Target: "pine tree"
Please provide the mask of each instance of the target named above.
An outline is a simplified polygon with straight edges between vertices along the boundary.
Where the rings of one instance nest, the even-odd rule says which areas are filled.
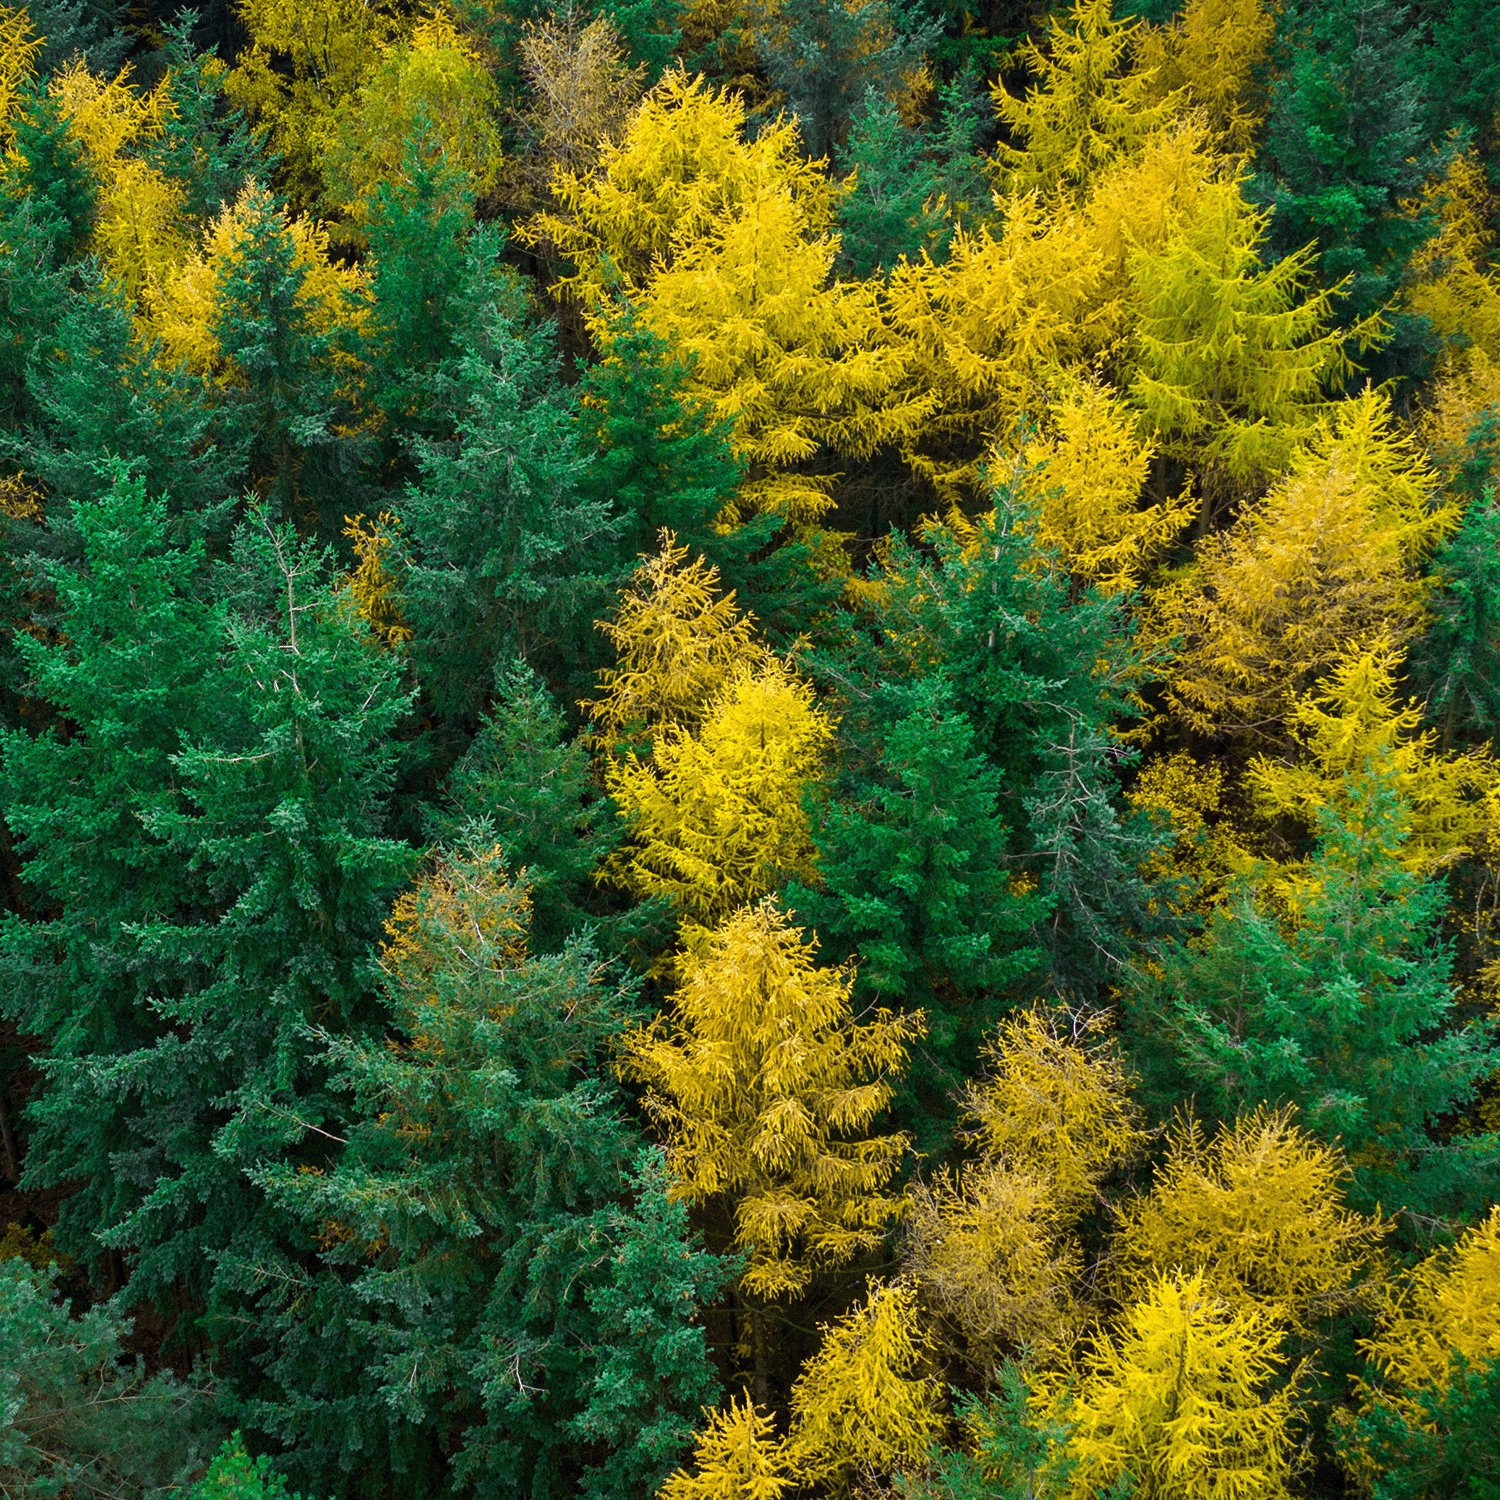
[[[85,163],[83,149],[70,132],[55,97],[34,86],[22,93],[12,123],[15,164],[7,175],[7,186],[11,191],[29,195],[33,215],[56,224],[56,253],[58,260],[69,260],[82,249],[90,231],[96,193]]]

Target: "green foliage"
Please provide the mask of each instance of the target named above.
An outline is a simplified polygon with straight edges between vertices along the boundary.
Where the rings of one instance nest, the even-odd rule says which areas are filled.
[[[72,1316],[66,1302],[54,1296],[49,1272],[30,1268],[21,1258],[0,1259],[0,1487],[11,1500],[47,1500],[61,1494],[77,1500],[163,1500],[181,1493],[221,1434],[211,1392],[165,1374],[146,1376],[122,1347],[131,1330],[121,1296]]]
[[[1415,196],[1431,164],[1423,159],[1426,81],[1417,42],[1404,10],[1389,0],[1341,0],[1334,4],[1296,4],[1285,7],[1278,28],[1286,54],[1284,73],[1274,84],[1265,149],[1274,167],[1274,182],[1263,178],[1259,189],[1275,207],[1272,242],[1279,255],[1316,241],[1325,286],[1350,278],[1345,295],[1355,315],[1372,313],[1391,295],[1412,252],[1435,226],[1403,209],[1403,200]]]
[[[473,842],[493,832],[510,868],[525,871],[529,889],[532,941],[547,952],[578,932],[593,912],[594,870],[620,837],[591,777],[587,752],[579,742],[566,739],[564,717],[544,685],[523,661],[513,660],[496,665],[495,696],[467,753],[454,769],[448,785],[448,809],[431,817],[429,827],[442,843],[452,844],[462,829]]]
[[[771,85],[785,92],[808,154],[815,159],[834,156],[844,140],[851,120],[872,89],[886,97],[901,88],[905,74],[919,65],[940,34],[940,25],[923,16],[909,0],[859,0],[851,6],[832,0],[785,0],[778,6],[763,5],[756,18],[756,48]]]
[[[1410,650],[1412,678],[1425,700],[1428,718],[1441,729],[1443,746],[1489,738],[1500,724],[1500,514],[1491,492],[1468,510],[1461,526],[1433,562],[1436,587],[1429,598],[1430,619],[1426,631]]]
[[[189,1492],[188,1500],[302,1500],[302,1496],[289,1493],[285,1480],[272,1466],[268,1457],[262,1455],[252,1460],[244,1446],[242,1435],[237,1432],[226,1440],[209,1465],[208,1472]]]
[[[32,86],[21,95],[20,112],[14,122],[14,163],[6,178],[10,192],[29,195],[33,214],[56,225],[56,253],[60,259],[68,259],[81,248],[88,235],[95,194],[81,148],[69,133],[59,108],[52,96]]]
[[[1494,1418],[1500,1407],[1500,1358],[1473,1365],[1455,1354],[1450,1378],[1442,1388],[1426,1388],[1416,1393],[1412,1410],[1379,1403],[1362,1412],[1351,1433],[1353,1446],[1378,1475],[1372,1490],[1374,1500],[1495,1500],[1500,1494],[1500,1434]]]
[[[48,566],[43,577],[57,590],[63,639],[20,639],[33,693],[67,728],[8,731],[0,745],[4,807],[29,886],[52,913],[37,923],[10,918],[0,944],[9,1015],[48,1042],[48,1088],[33,1107],[31,1173],[38,1181],[75,1183],[58,1237],[64,1249],[93,1256],[103,1243],[130,1249],[136,1297],[209,1297],[228,1247],[261,1245],[279,1221],[244,1172],[301,1137],[287,1122],[324,1116],[328,1087],[298,1029],[313,1017],[351,1027],[369,1021],[373,973],[367,946],[411,857],[380,829],[395,762],[391,734],[409,707],[394,668],[329,589],[321,556],[260,518],[238,530],[230,559],[210,572],[201,542],[171,543],[164,504],[122,473],[106,495],[78,512],[82,561]]]
[[[1445,893],[1440,882],[1409,873],[1399,858],[1409,831],[1408,815],[1391,790],[1372,774],[1350,785],[1348,806],[1322,809],[1318,840],[1295,911],[1278,910],[1270,893],[1251,889],[1214,913],[1202,938],[1163,951],[1156,973],[1137,972],[1127,993],[1128,1041],[1144,1074],[1177,1095],[1192,1093],[1201,1109],[1225,1121],[1260,1104],[1293,1104],[1308,1130],[1343,1145],[1352,1169],[1355,1207],[1404,1204],[1420,1212],[1451,1211],[1478,1195],[1500,1147],[1493,1136],[1444,1140],[1437,1132],[1441,1116],[1465,1104],[1497,1060],[1493,1028],[1482,1019],[1456,1026],[1451,954],[1435,935]]]
[[[264,1385],[244,1403],[240,1420],[299,1443],[289,1460],[313,1487],[336,1487],[341,1470],[395,1483],[399,1495],[426,1495],[426,1466],[440,1464],[458,1494],[508,1497],[518,1474],[539,1494],[575,1482],[583,1495],[624,1499],[649,1493],[691,1440],[691,1413],[718,1393],[693,1309],[718,1291],[724,1267],[692,1245],[682,1207],[670,1201],[660,1159],[648,1156],[592,1063],[628,1015],[628,994],[606,984],[593,952],[578,941],[547,957],[527,954],[526,887],[506,874],[496,850],[457,848],[396,905],[383,955],[384,987],[401,1039],[388,1045],[319,1031],[330,1067],[356,1100],[357,1119],[341,1159],[321,1171],[265,1170],[260,1180],[319,1237],[322,1265],[314,1279],[285,1253],[264,1258],[245,1277],[263,1289],[259,1318],[271,1332]],[[440,1426],[456,1439],[441,1457],[432,1437]],[[580,1476],[579,1446],[594,1456]]]
[[[599,600],[598,584],[587,570],[590,552],[613,537],[617,525],[604,498],[581,490],[588,461],[579,444],[573,395],[561,383],[547,328],[527,325],[480,284],[453,353],[433,374],[433,395],[452,416],[452,438],[414,440],[413,449],[419,477],[394,504],[409,545],[404,590],[418,672],[438,711],[448,722],[473,723],[499,660],[512,654],[547,663],[557,634],[567,630],[585,603]]]

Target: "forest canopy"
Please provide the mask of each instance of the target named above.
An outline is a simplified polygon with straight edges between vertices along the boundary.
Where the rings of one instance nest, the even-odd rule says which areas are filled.
[[[0,1491],[17,1500],[1491,1500],[1500,1490],[1500,0],[578,0],[38,1],[0,15]]]

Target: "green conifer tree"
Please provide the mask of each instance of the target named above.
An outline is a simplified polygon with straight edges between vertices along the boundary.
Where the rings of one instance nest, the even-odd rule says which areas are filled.
[[[1443,1141],[1437,1128],[1444,1114],[1462,1107],[1500,1058],[1491,1023],[1458,1016],[1450,952],[1436,935],[1445,895],[1441,882],[1410,873],[1399,860],[1409,821],[1397,797],[1369,773],[1350,787],[1347,805],[1322,811],[1318,843],[1290,916],[1265,891],[1250,890],[1214,913],[1202,937],[1163,949],[1152,969],[1134,973],[1126,998],[1130,1045],[1147,1079],[1175,1099],[1191,1094],[1200,1110],[1225,1121],[1260,1105],[1294,1105],[1305,1128],[1342,1145],[1353,1167],[1352,1204],[1448,1213],[1487,1197],[1500,1156],[1500,1138],[1479,1136]]]

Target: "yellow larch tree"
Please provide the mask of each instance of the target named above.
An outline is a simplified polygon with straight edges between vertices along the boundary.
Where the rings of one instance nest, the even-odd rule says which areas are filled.
[[[731,1401],[726,1408],[705,1412],[706,1424],[699,1436],[694,1455],[695,1473],[680,1469],[669,1476],[658,1492],[659,1500],[778,1500],[795,1485],[794,1472],[785,1441],[777,1437],[771,1416],[754,1406],[747,1391],[739,1402]]]
[[[145,91],[133,84],[129,64],[110,80],[89,72],[81,55],[53,76],[49,87],[72,134],[82,148],[98,190],[91,246],[112,278],[133,298],[143,298],[181,263],[190,247],[183,220],[183,189],[134,150],[157,137],[171,108],[170,78]]]
[[[1436,732],[1422,729],[1420,706],[1397,701],[1403,653],[1384,639],[1337,659],[1322,684],[1292,704],[1287,727],[1300,752],[1295,758],[1256,756],[1245,775],[1259,812],[1267,818],[1294,815],[1310,830],[1316,828],[1321,809],[1338,806],[1347,819],[1357,819],[1361,790],[1373,777],[1398,792],[1409,820],[1409,834],[1398,857],[1406,868],[1426,874],[1443,867],[1476,848],[1493,826],[1491,798],[1500,781],[1489,747],[1463,755],[1439,753]]]
[[[1003,1021],[987,1051],[991,1076],[969,1088],[964,1104],[980,1156],[954,1173],[945,1169],[908,1189],[910,1211],[906,1229],[906,1264],[930,1310],[962,1341],[969,1362],[987,1370],[1009,1352],[1068,1346],[1081,1327],[1086,1313],[1074,1290],[1084,1257],[1071,1235],[1103,1176],[1136,1153],[1145,1139],[1130,1091],[1130,1077],[1102,1034],[1099,1019],[1031,1008]]]
[[[341,105],[351,101],[397,39],[410,33],[411,21],[397,4],[369,4],[362,0],[240,0],[237,10],[251,40],[224,81],[226,96],[266,130],[269,143],[280,156],[281,172],[294,206],[305,213],[315,210],[321,200],[323,158],[336,137],[336,117]]]
[[[29,14],[24,7],[0,7],[0,144],[10,144],[11,119],[21,87],[33,76],[35,58],[44,42],[33,30]]]
[[[409,34],[394,37],[358,88],[338,101],[331,121],[322,168],[327,187],[325,203],[346,213],[351,221],[344,234],[356,243],[361,242],[380,184],[399,181],[409,142],[429,161],[441,160],[461,174],[477,195],[492,185],[502,165],[500,133],[497,126],[498,94],[485,59],[445,16],[440,14],[422,19]]]
[[[739,612],[733,593],[720,593],[717,570],[700,556],[689,560],[689,548],[678,545],[672,533],[663,530],[661,551],[643,559],[612,613],[597,624],[617,651],[617,665],[600,671],[600,696],[581,705],[590,716],[595,743],[609,751],[621,740],[646,739],[669,726],[690,731],[701,725],[707,706],[738,673],[766,668],[775,658],[755,637],[754,618]]]
[[[1179,643],[1167,675],[1168,700],[1191,726],[1209,732],[1241,732],[1275,739],[1285,712],[1348,652],[1381,638],[1400,645],[1420,628],[1426,585],[1416,574],[1416,564],[1456,521],[1455,508],[1425,503],[1437,481],[1429,466],[1391,420],[1385,396],[1369,392],[1328,406],[1293,455],[1287,473],[1263,499],[1245,509],[1231,529],[1202,539],[1192,571],[1156,596],[1153,629]]]
[[[346,576],[341,591],[348,603],[384,645],[398,647],[411,640],[413,633],[404,616],[401,598],[400,519],[388,511],[382,511],[373,522],[362,515],[345,518],[344,536],[350,540],[357,564]]]
[[[867,1133],[893,1096],[892,1080],[906,1070],[909,1045],[923,1033],[921,1018],[877,1011],[857,1024],[851,1009],[852,972],[813,964],[813,946],[771,898],[736,912],[713,931],[696,934],[680,963],[680,981],[664,1014],[621,1039],[622,1073],[648,1086],[643,1107],[665,1141],[677,1196],[728,1216],[731,1245],[748,1255],[741,1287],[759,1309],[769,1299],[802,1296],[817,1270],[837,1267],[879,1244],[884,1228],[901,1214],[902,1200],[888,1188],[910,1143],[904,1135]],[[758,1400],[765,1400],[764,1331],[759,1310],[754,1318]]]
[[[1286,1381],[1279,1351],[1283,1327],[1257,1308],[1235,1309],[1211,1293],[1201,1274],[1169,1273],[1158,1278],[1122,1314],[1116,1329],[1099,1331],[1094,1348],[1071,1379],[1061,1374],[1039,1381],[1033,1400],[1040,1416],[1060,1419],[1071,1430],[1058,1455],[1072,1465],[1061,1493],[1069,1500],[1088,1500],[1127,1474],[1135,1480],[1131,1493],[1141,1500],[1275,1500],[1287,1495],[1293,1451],[1294,1381]]]
[[[731,445],[749,468],[726,523],[758,511],[771,511],[802,527],[812,526],[831,504],[827,477],[798,469],[825,451],[858,458],[916,431],[931,405],[922,393],[902,387],[903,358],[880,337],[875,287],[861,283],[833,284],[832,191],[815,165],[802,160],[794,124],[778,121],[752,141],[744,140],[745,109],[740,99],[673,71],[645,98],[619,145],[607,149],[595,174],[560,173],[553,186],[558,209],[533,221],[528,234],[556,246],[576,267],[558,289],[581,302],[595,341],[607,351],[625,313],[617,296],[628,298],[632,322],[656,334],[693,363],[689,387],[718,418],[732,422]]]
[[[1043,549],[1056,550],[1064,567],[1078,578],[1111,589],[1130,589],[1142,583],[1147,568],[1187,525],[1194,507],[1190,497],[1145,506],[1141,503],[1153,455],[1153,444],[1140,438],[1134,414],[1117,394],[1090,373],[1054,380],[1040,430],[1021,449],[1022,462],[1029,469],[1028,488],[1040,493],[1036,536]]]
[[[999,146],[994,165],[1007,192],[1018,195],[1037,190],[1046,198],[1086,187],[1096,175],[1122,158],[1140,153],[1146,141],[1173,120],[1179,100],[1161,97],[1154,66],[1132,66],[1141,21],[1112,19],[1112,0],[1076,0],[1065,17],[1051,16],[1044,47],[1026,42],[1020,57],[1039,81],[1019,100],[996,81],[991,90],[997,114],[1021,144]]]
[[[1482,1222],[1466,1231],[1453,1246],[1436,1252],[1414,1267],[1395,1287],[1377,1334],[1358,1346],[1372,1368],[1373,1381],[1357,1383],[1362,1406],[1391,1406],[1418,1425],[1424,1421],[1418,1399],[1424,1393],[1442,1394],[1449,1389],[1458,1357],[1473,1368],[1500,1359],[1500,1207],[1495,1207]],[[1357,1471],[1362,1465],[1357,1446],[1348,1455]]]
[[[739,672],[712,700],[696,734],[669,724],[655,737],[649,761],[628,754],[606,761],[605,782],[631,837],[604,865],[607,878],[640,896],[666,895],[695,922],[712,923],[739,906],[768,893],[793,875],[810,876],[815,854],[801,796],[833,741],[833,724],[814,702],[811,689],[781,660],[773,660],[755,672]]]
[[[927,1351],[920,1331],[915,1293],[909,1286],[870,1284],[865,1302],[836,1323],[824,1326],[822,1346],[805,1364],[792,1390],[788,1452],[803,1481],[819,1485],[835,1496],[868,1489],[902,1470],[920,1467],[943,1426],[942,1387],[925,1369]]]
[[[1369,319],[1352,329],[1335,328],[1330,292],[1310,289],[1311,251],[1302,251],[1267,266],[1261,254],[1271,215],[1246,203],[1240,180],[1220,180],[1205,185],[1189,215],[1177,216],[1158,244],[1138,244],[1128,254],[1134,327],[1127,367],[1128,386],[1143,422],[1164,449],[1196,467],[1209,499],[1214,489],[1248,482],[1284,467],[1298,442],[1309,434],[1325,400],[1325,383],[1350,374],[1349,342],[1367,343],[1379,333],[1378,319]]]
[[[1226,153],[1248,152],[1262,121],[1265,101],[1256,76],[1268,55],[1275,33],[1275,7],[1264,0],[1189,0],[1177,18],[1165,26],[1143,28],[1137,46],[1137,67],[1154,72],[1155,92],[1162,98],[1174,96],[1189,108],[1201,112]]]
[[[1221,1127],[1210,1141],[1196,1120],[1178,1120],[1150,1190],[1119,1209],[1119,1234],[1112,1247],[1112,1274],[1125,1302],[1143,1294],[1159,1274],[1176,1269],[1200,1276],[1204,1292],[1237,1308],[1253,1306],[1269,1316],[1281,1315],[1301,1330],[1356,1300],[1389,1224],[1345,1209],[1341,1200],[1348,1169],[1339,1152],[1299,1130],[1289,1112],[1260,1109]]]

